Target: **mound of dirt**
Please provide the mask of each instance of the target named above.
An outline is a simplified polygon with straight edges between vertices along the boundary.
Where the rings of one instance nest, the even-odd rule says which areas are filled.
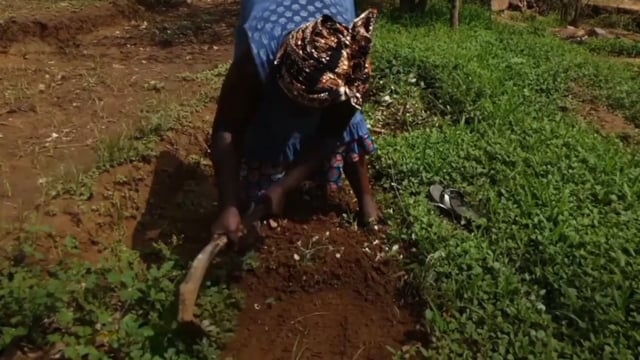
[[[575,84],[572,90],[577,102],[577,110],[583,119],[590,121],[604,134],[620,136],[623,139],[637,141],[640,131],[634,124],[605,106],[601,101],[590,94],[588,90]]]
[[[420,341],[422,336],[408,306],[400,301],[398,284],[402,273],[395,260],[388,256],[390,251],[381,234],[371,235],[342,226],[337,215],[331,214],[327,216],[318,216],[306,223],[289,221],[274,229],[268,229],[258,257],[258,265],[254,272],[245,275],[238,286],[245,295],[245,310],[240,314],[236,335],[227,348],[225,355],[238,359],[389,359],[391,354],[387,347],[397,349],[409,342]]]
[[[95,31],[103,27],[116,25],[124,19],[122,8],[109,4],[101,6],[88,7],[74,13],[65,12],[61,14],[56,12],[20,17],[11,17],[0,22],[0,51],[6,51],[11,44],[28,39],[37,39],[52,43],[66,43],[73,40],[77,36]]]

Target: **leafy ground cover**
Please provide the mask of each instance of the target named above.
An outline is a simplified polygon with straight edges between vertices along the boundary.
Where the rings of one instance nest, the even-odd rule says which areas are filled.
[[[380,98],[391,104],[422,104],[416,117],[401,115],[402,122],[415,122],[408,132],[383,137],[383,154],[376,168],[394,206],[397,237],[418,247],[409,266],[413,271],[413,284],[429,305],[424,315],[438,338],[429,353],[437,358],[587,358],[633,359],[640,353],[640,338],[635,330],[640,324],[640,303],[637,256],[640,242],[640,184],[640,158],[636,149],[630,149],[614,137],[601,135],[594,127],[579,119],[573,111],[572,88],[576,83],[587,88],[597,99],[624,114],[627,120],[640,124],[640,83],[632,67],[589,55],[587,51],[546,35],[542,25],[514,26],[489,22],[481,9],[465,8],[465,26],[456,33],[449,31],[444,7],[427,18],[386,19],[380,29],[376,60]],[[466,190],[486,219],[470,234],[443,220],[429,203],[428,188],[435,181]],[[381,116],[379,127],[395,127],[398,119]]]
[[[631,57],[640,57],[640,43],[635,41],[623,39],[598,39],[586,42],[586,48],[593,52],[608,55]]]
[[[68,238],[65,251],[68,260],[45,268],[32,264],[6,263],[0,269],[0,291],[2,308],[0,316],[3,320],[0,348],[10,347],[16,341],[37,348],[48,349],[38,354],[47,358],[61,355],[70,359],[100,359],[119,358],[144,359],[216,359],[225,342],[232,333],[236,315],[242,304],[241,295],[222,286],[205,286],[199,300],[200,315],[207,319],[205,326],[209,336],[198,342],[176,324],[176,290],[186,273],[186,264],[165,246],[159,246],[153,255],[157,264],[147,265],[138,253],[120,244],[109,248],[104,254],[103,260],[96,264],[73,258],[73,254],[79,251],[74,238]],[[36,252],[23,253],[30,258],[42,256]]]

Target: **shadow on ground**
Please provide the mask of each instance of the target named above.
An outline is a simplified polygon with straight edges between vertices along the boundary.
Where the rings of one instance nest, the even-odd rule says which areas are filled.
[[[232,43],[240,9],[239,2],[234,0],[216,3],[215,6],[194,4],[169,12],[161,12],[159,15],[146,30],[152,41],[161,46],[168,47],[186,44],[211,44],[216,45]]]
[[[191,261],[211,238],[211,225],[218,215],[217,196],[212,172],[199,164],[187,164],[172,152],[166,150],[159,153],[154,170],[150,189],[144,211],[133,232],[131,243],[134,250],[140,251],[144,255],[148,253],[154,243],[170,243],[178,241],[175,251],[184,260]],[[326,216],[330,214],[344,214],[350,212],[344,197],[329,201],[318,187],[306,186],[290,195],[282,218],[300,224],[307,224],[316,216]],[[235,251],[230,249],[224,251],[216,268],[226,269],[224,276],[225,281],[234,281],[241,270],[241,258],[249,252],[257,249],[263,244],[264,238],[259,238],[250,246]],[[153,261],[148,256],[146,261]]]

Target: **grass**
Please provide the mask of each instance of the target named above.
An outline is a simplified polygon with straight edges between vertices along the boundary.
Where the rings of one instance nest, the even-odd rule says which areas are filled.
[[[481,9],[467,6],[463,15],[466,24],[456,33],[449,30],[446,7],[440,5],[430,16],[420,19],[386,17],[379,27],[376,52],[376,106],[385,98],[395,107],[414,106],[413,116],[391,117],[375,106],[368,108],[378,126],[392,128],[400,121],[409,125],[406,132],[379,138],[382,154],[376,164],[378,178],[387,198],[397,215],[393,218],[395,236],[419,249],[407,265],[412,273],[413,290],[429,304],[424,317],[436,337],[435,345],[426,350],[433,358],[596,358],[633,359],[640,353],[640,337],[635,329],[640,326],[639,261],[636,256],[640,248],[640,183],[640,157],[615,138],[604,136],[566,110],[573,84],[580,83],[603,103],[615,109],[636,125],[640,124],[640,85],[632,67],[591,55],[588,51],[549,36],[543,24],[532,23],[527,28],[489,22]],[[471,234],[444,220],[429,203],[428,188],[435,181],[463,189],[486,218]]]
[[[628,57],[640,57],[640,42],[622,39],[592,39],[588,41],[584,45],[589,51],[600,54]]]
[[[170,247],[159,245],[154,254],[156,262],[151,265],[144,264],[138,253],[119,245],[106,249],[104,260],[97,264],[90,264],[73,257],[78,251],[76,239],[67,237],[64,260],[53,266],[19,264],[20,259],[43,256],[33,251],[30,243],[23,244],[21,251],[13,256],[14,262],[3,262],[0,266],[0,318],[4,320],[0,326],[0,349],[8,348],[18,344],[48,350],[47,358],[61,355],[68,359],[98,359],[121,358],[150,359],[216,359],[224,340],[230,335],[235,323],[235,314],[243,303],[239,294],[224,287],[205,286],[198,300],[200,315],[209,321],[205,329],[209,336],[201,339],[193,338],[176,324],[177,296],[175,291],[186,274],[186,264],[173,254]]]

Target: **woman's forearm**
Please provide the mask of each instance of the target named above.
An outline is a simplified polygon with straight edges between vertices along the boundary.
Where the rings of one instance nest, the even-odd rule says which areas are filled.
[[[336,149],[338,145],[338,138],[321,138],[314,141],[292,168],[288,169],[284,176],[276,185],[280,187],[283,192],[286,193],[302,184],[306,180],[316,171],[322,167],[325,161],[329,159]]]
[[[223,83],[218,101],[218,105],[212,128],[211,149],[216,181],[218,186],[219,200],[221,207],[238,206],[240,195],[240,152],[242,148],[242,138],[248,125],[255,113],[259,97],[260,81],[252,62],[250,52],[243,53],[232,63]]]
[[[315,139],[293,168],[289,169],[285,175],[278,184],[285,193],[300,185],[303,182],[315,171],[322,167],[324,161],[329,160],[337,148],[343,133],[348,126],[355,113],[355,108],[353,108],[349,102],[343,102],[332,106],[322,112],[322,120],[317,131]]]
[[[240,187],[239,189],[240,179],[240,163],[233,133],[225,131],[215,132],[212,141],[212,150],[213,154],[212,158],[218,190],[219,203],[222,208],[232,207],[239,207]]]

